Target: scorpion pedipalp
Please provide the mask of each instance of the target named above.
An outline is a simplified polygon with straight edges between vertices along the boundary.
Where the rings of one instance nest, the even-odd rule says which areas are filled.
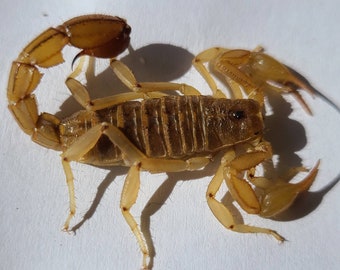
[[[235,97],[239,98],[241,95],[241,91],[244,91],[248,97],[257,100],[263,107],[263,93],[265,89],[274,90],[280,93],[288,93],[294,96],[306,112],[311,115],[312,111],[296,89],[300,88],[314,96],[314,89],[297,76],[291,72],[288,68],[277,60],[265,53],[263,47],[258,47],[251,51],[240,49],[230,49],[215,47],[206,50],[197,55],[193,61],[193,65],[198,70],[208,83],[213,92],[219,91],[213,79],[204,65],[204,63],[208,62],[212,63],[213,68],[219,73],[225,77],[227,84]]]

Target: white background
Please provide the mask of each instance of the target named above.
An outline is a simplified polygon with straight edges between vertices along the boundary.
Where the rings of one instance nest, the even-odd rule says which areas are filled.
[[[2,90],[0,101],[0,187],[0,269],[140,269],[141,256],[135,239],[120,213],[119,198],[127,168],[102,169],[80,164],[72,164],[76,180],[77,214],[72,224],[78,224],[86,213],[90,216],[77,231],[75,236],[60,231],[68,210],[68,194],[58,153],[35,144],[20,130],[7,109],[6,86],[11,63],[27,43],[49,26],[56,26],[75,16],[91,13],[105,13],[126,18],[132,27],[131,44],[137,53],[123,57],[141,81],[172,80],[191,84],[209,95],[208,87],[189,64],[194,54],[213,46],[252,49],[261,44],[271,54],[301,74],[319,91],[340,106],[340,62],[339,1],[266,1],[211,1],[112,1],[37,0],[33,1],[3,0],[0,11],[0,60],[1,64],[0,83]],[[281,245],[267,235],[242,235],[225,230],[214,217],[206,204],[205,190],[217,166],[213,164],[202,172],[152,175],[146,172],[142,173],[142,184],[138,201],[131,211],[138,220],[142,219],[143,229],[155,248],[154,269],[336,269],[340,264],[339,252],[340,246],[340,214],[339,185],[334,185],[339,179],[340,148],[339,137],[340,118],[338,110],[319,96],[314,99],[302,93],[314,113],[313,117],[308,116],[293,99],[288,98],[294,111],[290,113],[290,104],[281,99],[272,102],[275,114],[267,117],[268,136],[281,160],[281,169],[302,164],[311,168],[320,157],[322,162],[318,176],[310,192],[300,199],[290,212],[279,220],[268,220],[244,214],[245,223],[275,229],[289,240]],[[47,70],[37,93],[41,111],[57,112],[62,117],[76,110],[63,82],[71,69],[71,61],[76,51],[66,50],[66,64]],[[90,83],[96,92],[114,89],[111,70],[105,69]]]

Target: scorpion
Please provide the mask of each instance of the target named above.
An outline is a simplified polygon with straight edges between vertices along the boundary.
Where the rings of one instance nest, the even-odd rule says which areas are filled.
[[[20,127],[35,142],[47,148],[61,151],[61,159],[69,194],[69,213],[63,227],[64,231],[69,231],[70,222],[76,210],[74,179],[70,163],[75,162],[104,166],[130,166],[124,183],[120,204],[121,212],[136,238],[143,257],[142,267],[147,270],[149,253],[143,233],[130,210],[137,200],[140,184],[140,171],[159,172],[177,172],[203,169],[217,153],[222,153],[220,164],[207,189],[206,196],[208,205],[215,216],[226,229],[241,233],[261,233],[270,235],[282,242],[286,239],[271,229],[236,223],[229,209],[215,197],[224,181],[232,197],[246,213],[258,215],[267,218],[278,214],[290,207],[299,194],[309,189],[318,173],[319,161],[303,180],[297,183],[290,183],[282,179],[270,180],[263,176],[255,176],[255,168],[273,156],[271,144],[264,140],[264,90],[268,89],[282,93],[291,93],[310,114],[309,108],[297,90],[302,89],[314,93],[301,80],[282,64],[258,48],[252,51],[236,49],[212,48],[202,52],[194,58],[193,65],[205,79],[212,91],[212,96],[204,96],[195,88],[189,85],[169,82],[138,82],[130,69],[115,58],[129,47],[131,28],[124,19],[106,15],[95,14],[76,17],[55,28],[49,28],[29,43],[12,63],[7,91],[8,107]],[[49,68],[63,63],[62,49],[68,44],[81,50],[74,59],[80,57],[79,64],[65,81],[73,97],[85,108],[61,120],[51,113],[39,113],[36,99],[33,93],[38,86],[42,77],[41,68]],[[77,78],[81,72],[87,57],[108,58],[115,75],[132,91],[92,100],[87,89]],[[215,81],[206,67],[207,62],[224,78],[225,85],[230,88],[233,98],[229,99],[216,85]]]

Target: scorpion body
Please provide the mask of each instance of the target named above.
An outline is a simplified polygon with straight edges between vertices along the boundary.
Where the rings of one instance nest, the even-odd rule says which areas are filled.
[[[160,98],[152,98],[140,101],[130,101],[97,111],[79,111],[72,116],[61,121],[60,126],[60,139],[62,148],[66,149],[70,147],[77,138],[99,123],[105,122],[118,127],[137,148],[148,157],[172,159],[187,159],[198,155],[205,156],[215,153],[226,147],[250,140],[262,132],[263,124],[259,111],[259,105],[253,100],[242,100],[218,99],[207,96],[167,96]],[[99,165],[124,165],[124,160],[120,148],[113,144],[106,136],[102,136],[97,143],[83,158],[81,162]]]

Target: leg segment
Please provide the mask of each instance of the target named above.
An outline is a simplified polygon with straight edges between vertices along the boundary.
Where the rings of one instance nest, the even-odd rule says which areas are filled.
[[[131,167],[125,180],[125,181],[121,197],[120,207],[123,215],[126,221],[127,222],[136,238],[143,256],[143,268],[146,269],[147,267],[147,260],[149,256],[149,252],[145,242],[145,239],[134,217],[131,215],[130,210],[135,203],[137,199],[140,186],[140,168],[139,163]]]
[[[171,90],[180,91],[184,95],[202,95],[199,91],[193,87],[186,84],[182,84],[167,82],[138,82],[130,69],[124,64],[116,59],[111,59],[111,67],[118,78],[130,89],[134,92],[138,92],[145,93],[160,91],[167,91]]]
[[[74,216],[76,211],[76,204],[74,188],[74,179],[71,167],[70,168],[70,164],[67,160],[63,159],[62,158],[62,163],[64,171],[66,177],[66,181],[68,189],[69,195],[69,214],[63,226],[62,230],[64,231],[68,231],[69,229],[69,225],[71,220]]]
[[[66,84],[73,96],[85,109],[93,111],[105,108],[121,103],[131,100],[138,99],[142,99],[147,97],[145,93],[140,92],[140,93],[135,92],[125,93],[118,94],[107,97],[96,99],[91,99],[87,89],[83,84],[76,79],[79,75],[87,69],[87,64],[86,63],[89,58],[88,56],[81,56],[79,62],[74,71],[70,74],[66,80]],[[163,94],[152,93],[152,97],[159,97],[163,96]]]
[[[74,179],[70,164],[71,161],[79,161],[86,153],[90,151],[92,147],[96,144],[99,139],[101,135],[102,125],[97,125],[91,129],[77,140],[70,148],[61,154],[63,168],[66,176],[66,182],[68,187],[69,195],[69,207],[70,209],[69,214],[63,226],[63,230],[68,231],[70,222],[75,214],[76,210],[76,203],[74,189]]]
[[[226,98],[222,91],[218,89],[215,81],[207,69],[203,64],[208,63],[214,60],[222,53],[229,50],[223,48],[217,47],[214,48],[211,48],[204,51],[199,54],[195,57],[193,61],[193,65],[196,69],[202,76],[208,84],[212,92],[214,97]]]

